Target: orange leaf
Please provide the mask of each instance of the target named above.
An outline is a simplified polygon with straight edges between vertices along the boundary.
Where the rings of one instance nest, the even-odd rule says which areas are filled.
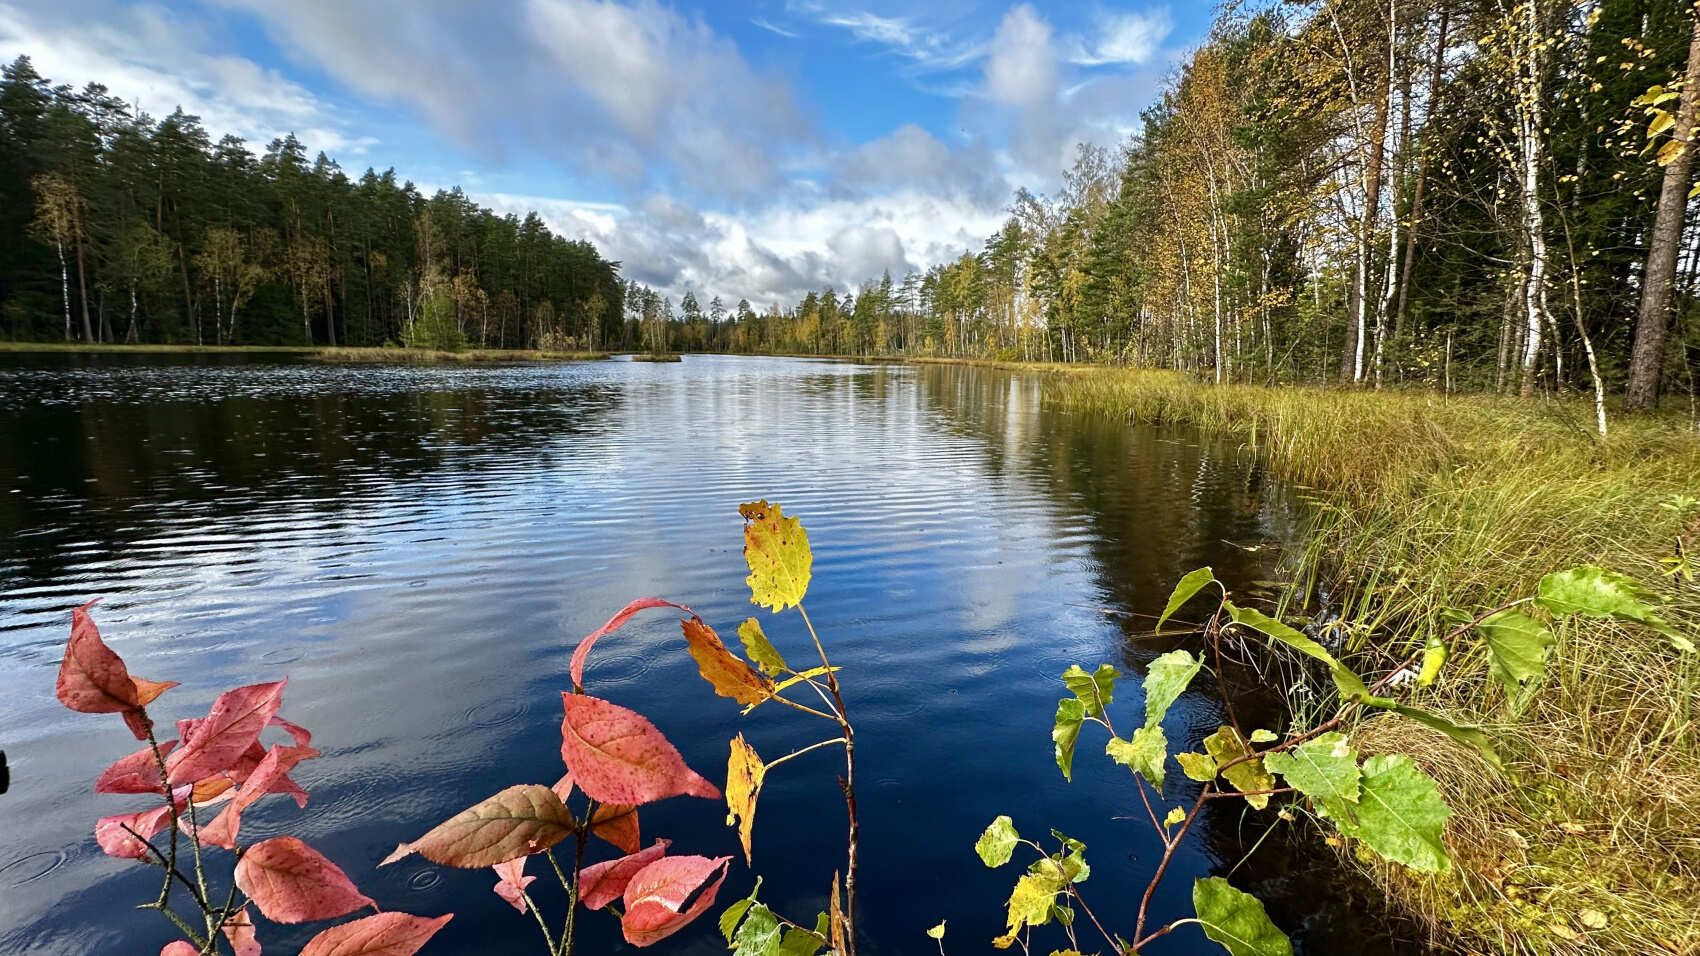
[[[766,770],[765,764],[740,732],[731,742],[725,796],[729,811],[728,824],[736,822],[747,863],[751,862],[751,843],[756,803]]]
[[[401,845],[379,865],[387,865],[415,852],[438,864],[463,868],[489,867],[553,847],[575,831],[576,824],[570,812],[551,789],[534,783],[508,788],[446,820],[415,841]]]
[[[774,683],[754,670],[743,660],[730,652],[715,632],[699,618],[694,617],[680,623],[692,657],[697,661],[701,675],[714,687],[717,694],[733,699],[740,704],[751,705],[758,704],[770,698],[774,692]]]
[[[625,805],[599,805],[594,815],[591,832],[628,854],[637,852],[641,844],[640,826],[636,807]]]

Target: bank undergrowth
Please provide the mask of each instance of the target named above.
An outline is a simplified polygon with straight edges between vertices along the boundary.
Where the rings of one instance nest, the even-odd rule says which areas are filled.
[[[1170,373],[1098,369],[1054,371],[1045,399],[1065,407],[1148,422],[1186,424],[1213,436],[1238,438],[1278,476],[1305,489],[1315,504],[1307,546],[1292,564],[1299,581],[1288,611],[1295,617],[1338,611],[1347,647],[1359,654],[1401,659],[1439,627],[1445,608],[1482,609],[1529,593],[1546,572],[1592,561],[1632,575],[1667,603],[1669,619],[1688,634],[1700,620],[1700,586],[1671,571],[1684,545],[1700,543],[1700,454],[1700,439],[1677,419],[1619,419],[1605,442],[1590,434],[1590,409],[1581,401],[1530,401],[1417,393],[1206,385]],[[1700,953],[1700,655],[1680,653],[1653,631],[1590,619],[1563,628],[1551,677],[1525,701],[1510,701],[1487,679],[1480,649],[1454,658],[1456,673],[1424,702],[1487,727],[1500,738],[1510,773],[1496,775],[1478,759],[1404,721],[1370,721],[1357,730],[1363,747],[1418,754],[1440,781],[1455,811],[1448,834],[1456,867],[1433,879],[1390,868],[1374,874],[1398,901],[1431,920],[1439,933],[1469,948],[1518,953]]]

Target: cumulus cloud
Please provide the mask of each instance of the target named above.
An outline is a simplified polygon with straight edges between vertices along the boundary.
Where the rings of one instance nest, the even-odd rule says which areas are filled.
[[[1014,186],[1052,190],[1080,140],[1108,146],[1123,141],[1161,80],[1171,21],[1166,7],[1064,18],[1062,30],[1031,2],[982,15],[962,6],[899,10],[886,0],[774,0],[733,15],[740,24],[863,58],[954,104],[955,114],[845,134],[809,112],[787,74],[757,61],[703,17],[669,0],[290,0],[198,0],[227,14],[190,18],[126,0],[67,0],[26,13],[10,0],[0,0],[0,53],[28,52],[55,81],[99,80],[158,114],[180,104],[201,115],[214,135],[230,130],[260,143],[287,130],[343,159],[387,151],[405,176],[456,168],[470,196],[502,213],[539,212],[557,233],[594,242],[631,277],[671,294],[784,306],[829,283],[843,292],[861,282],[953,260],[1000,228]],[[233,23],[257,24],[294,70],[218,51],[249,47],[217,32]],[[417,162],[368,136],[374,126],[412,136],[427,150]],[[546,186],[526,184],[539,162],[556,167]]]
[[[179,107],[201,119],[214,138],[231,132],[261,147],[275,137],[294,131],[310,149],[345,155],[359,154],[378,140],[351,132],[343,111],[284,76],[242,57],[207,51],[208,38],[182,26],[157,7],[115,9],[70,28],[48,9],[28,11],[14,4],[0,3],[0,57],[30,56],[38,71],[55,83],[102,83],[131,105],[158,118]]]
[[[985,69],[986,92],[993,101],[1024,109],[1053,103],[1057,92],[1057,61],[1052,45],[1052,28],[1030,5],[1022,4],[1011,9],[1000,24],[993,38]]]
[[[752,68],[735,45],[698,19],[654,0],[508,0],[470,5],[459,0],[292,0],[223,0],[256,15],[292,55],[369,98],[411,108],[467,149],[501,159],[505,148],[527,147],[565,154],[581,172],[627,189],[682,185],[747,196],[779,183],[786,153],[813,150],[819,134],[795,104],[787,81]]]

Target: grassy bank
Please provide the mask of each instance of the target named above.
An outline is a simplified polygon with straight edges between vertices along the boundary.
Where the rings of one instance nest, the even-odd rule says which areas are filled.
[[[49,343],[27,342],[0,342],[0,353],[137,354],[216,354],[291,355],[319,361],[338,363],[391,363],[422,364],[455,362],[466,363],[517,361],[536,361],[540,362],[597,360],[609,357],[606,352],[499,349],[473,349],[458,351],[375,347],[257,346]]]
[[[1307,488],[1318,502],[1307,551],[1294,562],[1302,582],[1322,585],[1346,612],[1358,654],[1401,658],[1438,626],[1445,607],[1479,609],[1532,592],[1542,574],[1588,561],[1634,575],[1669,604],[1668,618],[1691,634],[1700,620],[1700,585],[1674,580],[1660,559],[1674,557],[1679,536],[1700,546],[1700,507],[1681,496],[1700,495],[1700,440],[1677,419],[1620,420],[1603,443],[1590,433],[1590,409],[1582,403],[1297,388],[1215,387],[1165,373],[1098,369],[1052,371],[1045,398],[1061,406],[1143,421],[1185,423],[1209,434],[1239,439],[1279,476]],[[1468,948],[1521,953],[1700,953],[1700,655],[1682,655],[1651,631],[1596,620],[1565,626],[1550,677],[1533,699],[1517,709],[1486,681],[1482,650],[1465,648],[1426,702],[1489,728],[1500,738],[1511,774],[1500,778],[1469,754],[1404,721],[1371,720],[1356,730],[1364,748],[1412,752],[1438,778],[1455,811],[1448,830],[1455,868],[1435,879],[1388,868],[1374,874],[1396,898]],[[1314,588],[1294,597],[1294,616],[1317,611]]]

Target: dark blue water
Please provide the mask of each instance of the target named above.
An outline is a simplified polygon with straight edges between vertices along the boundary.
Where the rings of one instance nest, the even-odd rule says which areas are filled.
[[[928,953],[924,929],[947,918],[952,954],[986,952],[1018,869],[984,870],[971,847],[990,818],[1005,812],[1030,836],[1055,827],[1086,842],[1094,873],[1083,889],[1101,919],[1129,935],[1138,895],[1159,855],[1127,770],[1100,757],[1103,739],[1086,730],[1072,785],[1053,766],[1049,730],[1065,667],[1112,662],[1124,671],[1120,706],[1137,713],[1143,662],[1175,645],[1150,639],[1149,624],[1179,574],[1206,563],[1242,589],[1271,577],[1274,544],[1292,533],[1284,498],[1238,448],[1045,409],[1035,380],[993,370],[690,356],[680,365],[605,363],[468,367],[347,367],[224,358],[13,358],[0,366],[0,744],[12,764],[13,790],[0,797],[0,953],[153,953],[171,937],[161,916],[129,908],[158,891],[154,870],[102,857],[89,832],[95,817],[138,808],[131,798],[92,795],[92,777],[134,745],[115,718],[67,713],[51,693],[72,606],[99,596],[102,631],[138,675],[184,682],[155,706],[156,716],[197,716],[223,687],[289,676],[284,715],[313,729],[324,756],[296,774],[314,796],[305,813],[276,797],[246,815],[244,839],[293,832],[322,849],[387,909],[457,916],[426,952],[530,952],[539,946],[535,925],[492,895],[490,872],[442,870],[417,858],[375,869],[394,844],[507,785],[558,778],[560,697],[573,644],[630,598],[654,594],[691,604],[729,639],[749,613],[738,502],[766,496],[804,519],[816,551],[808,608],[838,662],[858,737],[864,954]],[[1360,906],[1358,888],[1305,843],[1279,831],[1248,864],[1240,859],[1275,821],[1223,807],[1187,840],[1152,917],[1190,916],[1190,880],[1216,872],[1271,900],[1271,914],[1311,952],[1393,952],[1411,932]],[[746,718],[699,679],[672,618],[654,612],[602,644],[587,681],[592,692],[646,712],[705,776],[723,781],[728,737],[741,730],[770,759],[831,734],[808,717],[770,705]],[[760,797],[754,860],[767,903],[800,921],[812,921],[845,848],[836,751],[822,751],[776,770]],[[737,854],[721,805],[678,798],[642,811],[644,838],[671,837],[675,853]],[[1202,737],[1221,722],[1214,684],[1201,678],[1170,716],[1169,739]],[[580,953],[624,952],[611,916],[583,918]],[[808,647],[797,617],[763,617],[771,637],[797,661]],[[723,952],[711,918],[656,951]],[[316,928],[261,926],[268,952],[293,952]],[[1218,951],[1192,929],[1150,948],[1156,954]],[[1270,697],[1251,684],[1233,689],[1241,707],[1269,713]],[[754,879],[739,859],[721,899],[738,899]],[[1191,800],[1190,784],[1172,772],[1170,801]],[[558,913],[561,893],[538,881],[543,907]]]

